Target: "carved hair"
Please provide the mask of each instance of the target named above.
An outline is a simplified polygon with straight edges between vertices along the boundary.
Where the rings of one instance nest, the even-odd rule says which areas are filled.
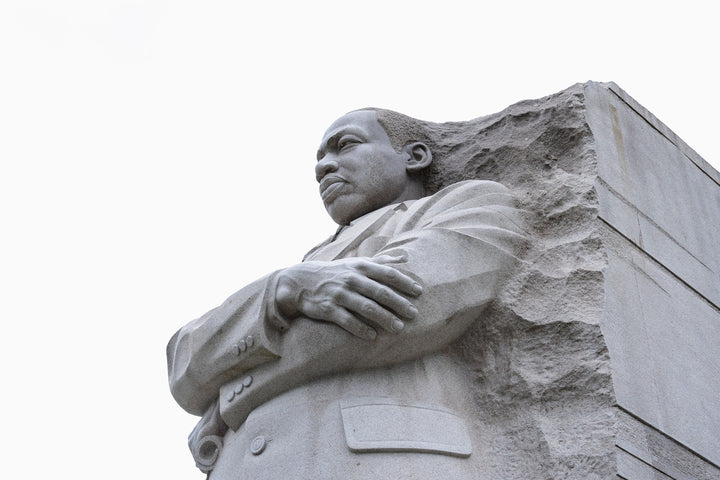
[[[365,108],[361,110],[375,111],[377,120],[387,133],[392,145],[396,152],[400,153],[405,145],[415,142],[421,142],[426,144],[432,149],[432,141],[428,133],[428,123],[391,110],[376,108]]]
[[[416,119],[394,111],[380,108],[368,107],[359,110],[375,111],[377,120],[386,132],[395,151],[400,153],[405,146],[414,142],[421,142],[427,145],[435,158],[438,144],[434,141],[433,134],[437,127],[433,128],[436,124]],[[428,183],[428,177],[433,168],[432,164],[431,167],[424,170],[420,175],[423,181],[425,193],[429,194]]]
[[[491,155],[487,154],[490,150],[484,147],[483,137],[502,124],[497,121],[499,114],[469,120],[438,123],[419,120],[391,110],[376,108],[363,108],[363,110],[375,111],[377,119],[388,135],[394,149],[399,153],[405,145],[414,142],[421,142],[427,145],[432,153],[433,160],[431,165],[420,173],[424,188],[424,194],[429,195],[448,185],[459,181],[473,178],[507,182],[508,179],[497,174],[510,163],[504,162],[498,164],[495,154]]]

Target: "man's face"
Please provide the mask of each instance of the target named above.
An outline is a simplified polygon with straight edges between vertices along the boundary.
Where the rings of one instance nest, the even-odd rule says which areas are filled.
[[[320,185],[320,193],[327,211],[336,223],[344,225],[361,216],[384,206],[406,200],[410,180],[406,168],[407,154],[395,152],[387,133],[377,120],[375,111],[356,111],[345,115],[334,122],[325,133],[317,155],[316,177]]]

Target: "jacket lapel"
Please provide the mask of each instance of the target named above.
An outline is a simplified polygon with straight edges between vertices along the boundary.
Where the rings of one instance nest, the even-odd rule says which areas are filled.
[[[326,245],[320,247],[316,250],[308,255],[305,260],[334,260],[340,258],[345,258],[351,252],[359,247],[364,241],[375,233],[394,215],[397,210],[406,210],[405,204],[398,204],[385,207],[369,213],[355,220],[349,225],[341,230],[334,240]]]

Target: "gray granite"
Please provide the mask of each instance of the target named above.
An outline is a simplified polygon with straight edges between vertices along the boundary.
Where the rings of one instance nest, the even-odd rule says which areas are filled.
[[[630,240],[689,284],[716,305],[720,305],[720,250],[717,246],[720,235],[720,222],[712,220],[720,219],[720,183],[710,175],[690,161],[687,155],[619,97],[595,86],[587,88],[588,122],[594,134],[598,161],[598,192],[601,197],[600,216]]]
[[[622,450],[618,450],[618,476],[620,479],[645,480],[677,480],[656,469],[652,466],[642,461],[640,458],[633,456]]]
[[[618,403],[626,409],[705,457],[715,461],[720,440],[720,417],[717,413],[719,385],[717,373],[720,369],[720,356],[712,354],[717,350],[720,337],[720,326],[717,309],[642,251],[625,248],[623,239],[611,231],[607,240],[609,264],[606,274],[607,288],[603,327],[614,366],[613,380]]]
[[[717,412],[720,403],[720,357],[716,353],[720,347],[720,248],[720,185],[715,171],[698,160],[697,155],[669,133],[667,128],[653,117],[641,115],[642,109],[615,85],[605,86],[591,84],[586,88],[587,118],[594,135],[598,166],[597,188],[600,207],[599,218],[614,231],[606,240],[609,263],[606,273],[607,290],[603,326],[614,365],[613,379],[619,405],[716,464],[720,464],[720,416]]]
[[[309,253],[302,263],[274,272],[239,290],[224,304],[182,328],[168,345],[171,390],[183,409],[203,417],[189,439],[198,467],[215,480],[250,478],[346,479],[359,478],[556,479],[720,478],[720,356],[720,175],[656,118],[615,85],[588,82],[541,99],[520,102],[494,114],[463,122],[422,122],[379,110],[356,111],[335,121],[321,141],[316,174],[328,213],[343,228]],[[361,140],[347,139],[347,126],[360,129]]]
[[[638,465],[634,468],[642,467],[642,471],[649,471],[664,475],[677,480],[720,480],[720,470],[705,459],[699,456],[677,441],[624,410],[619,409],[617,417],[617,433],[616,444],[619,451],[619,465],[618,473],[628,478],[635,478],[623,472],[624,468],[621,464],[620,456],[632,457],[632,461],[624,463],[631,465]]]

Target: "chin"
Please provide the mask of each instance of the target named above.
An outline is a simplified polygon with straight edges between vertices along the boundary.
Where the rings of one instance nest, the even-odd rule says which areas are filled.
[[[349,216],[341,216],[330,214],[332,215],[330,215],[334,222],[338,224],[339,225],[347,225],[351,222],[358,217],[349,218]]]
[[[335,223],[342,225],[346,225],[363,214],[355,209],[344,207],[341,199],[337,199],[329,205],[326,205],[326,210]]]
[[[346,216],[337,211],[338,210],[331,207],[333,206],[326,206],[326,210],[333,221],[339,225],[344,225],[348,224],[351,220],[346,220]]]

